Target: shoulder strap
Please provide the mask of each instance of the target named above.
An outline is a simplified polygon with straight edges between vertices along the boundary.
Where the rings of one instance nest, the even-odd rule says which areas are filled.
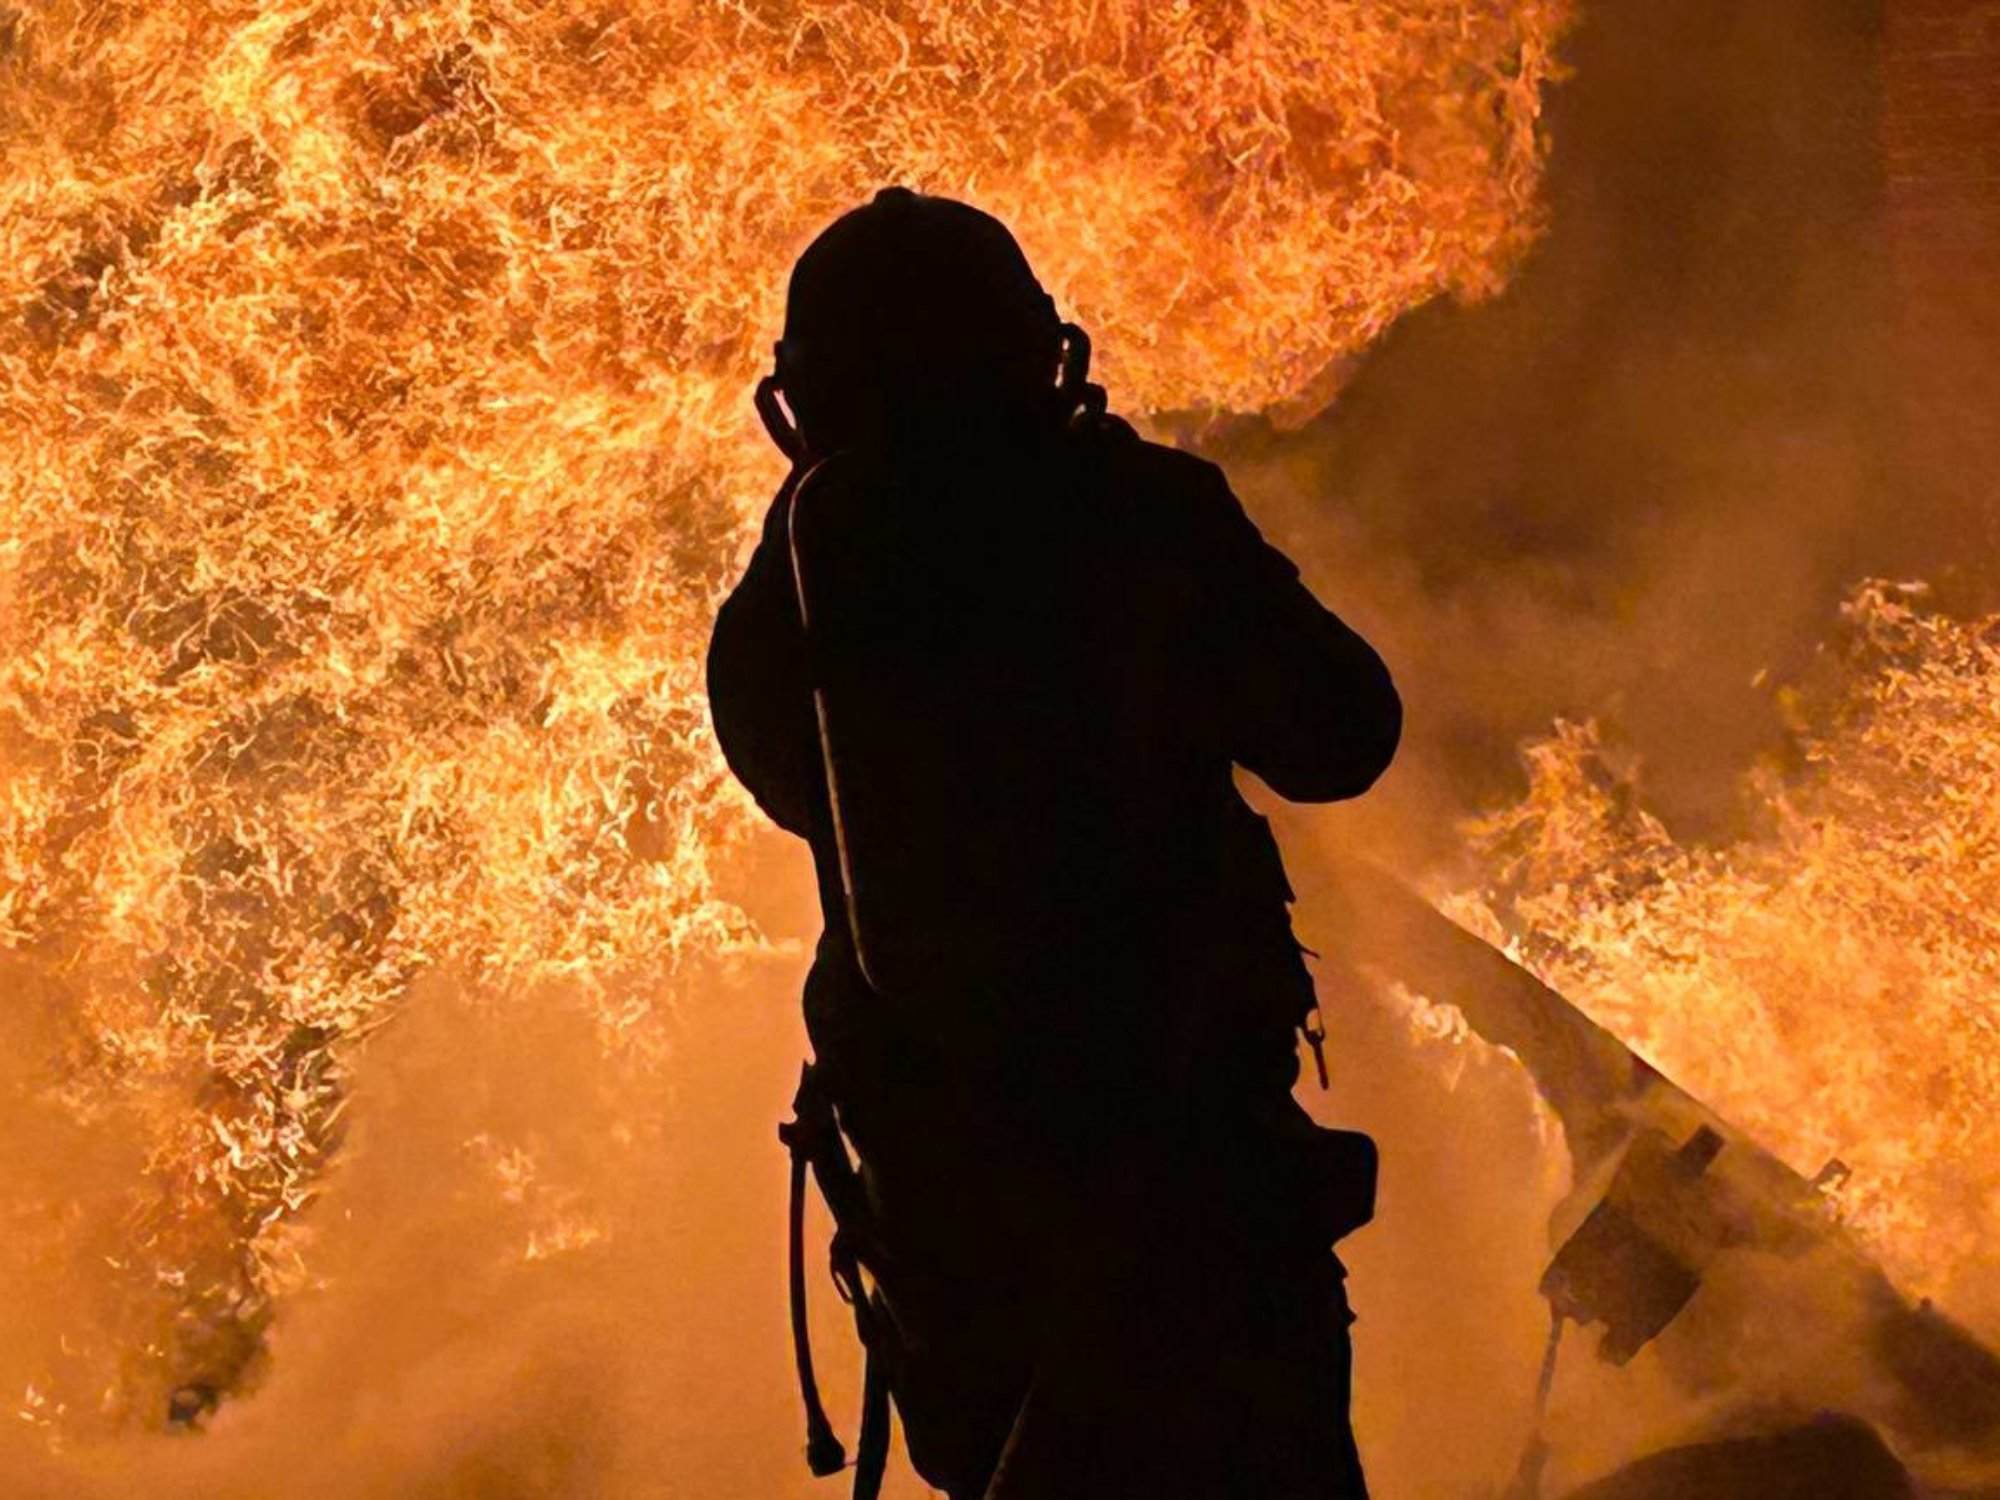
[[[817,463],[798,481],[787,515],[787,542],[801,631],[807,653],[823,782],[822,795],[813,796],[814,844],[825,920],[832,927],[838,915],[850,941],[857,968],[870,990],[880,991],[870,971],[843,808],[827,691],[814,642],[812,592],[802,534],[811,528],[801,517],[818,509],[812,503],[844,463],[837,454]],[[839,890],[842,910],[837,914],[831,909],[830,891]]]

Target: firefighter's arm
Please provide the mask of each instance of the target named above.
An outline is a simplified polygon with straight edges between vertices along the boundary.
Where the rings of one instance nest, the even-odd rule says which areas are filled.
[[[708,694],[717,735],[730,768],[769,817],[791,833],[809,837],[812,778],[819,774],[816,727],[786,539],[786,519],[792,486],[788,483],[774,501],[746,572],[719,610],[707,657]]]
[[[1202,504],[1199,529],[1213,567],[1217,621],[1221,631],[1218,691],[1232,760],[1250,770],[1288,801],[1326,802],[1359,796],[1375,782],[1394,757],[1401,733],[1403,707],[1388,670],[1373,647],[1314,597],[1289,559],[1263,539],[1217,470],[1211,470],[1214,485]]]

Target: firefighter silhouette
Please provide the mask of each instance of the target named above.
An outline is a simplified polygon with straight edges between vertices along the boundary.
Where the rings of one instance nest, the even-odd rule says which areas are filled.
[[[812,846],[826,922],[804,1000],[814,1053],[791,1125],[795,1198],[810,1166],[835,1212],[834,1264],[870,1353],[856,1492],[879,1486],[892,1400],[916,1469],[955,1500],[1210,1496],[1332,1499],[1365,1493],[1348,1423],[1349,1315],[1333,1242],[1372,1213],[1375,1153],[1365,1137],[1317,1128],[1292,1098],[1301,1029],[1317,1043],[1313,988],[1289,922],[1290,891],[1272,834],[1234,786],[1241,765],[1288,799],[1321,803],[1362,794],[1392,759],[1401,705],[1378,654],[1311,595],[1288,560],[1261,538],[1213,464],[1139,439],[1088,381],[1089,341],[1058,314],[1005,227],[968,205],[892,188],[828,226],[795,266],[774,374],[758,389],[759,412],[792,463],[743,579],[720,610],[707,667],[714,719],[729,764],[766,813]],[[817,1472],[844,1462],[812,1383],[794,1229],[795,1323]]]

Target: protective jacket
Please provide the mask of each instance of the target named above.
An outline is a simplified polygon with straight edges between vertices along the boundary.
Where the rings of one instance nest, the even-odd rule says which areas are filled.
[[[1378,654],[1307,591],[1291,562],[1261,538],[1214,465],[1138,438],[1115,418],[1086,418],[1068,429],[966,432],[846,461],[837,504],[786,481],[743,578],[719,613],[708,664],[712,713],[728,763],[773,820],[812,842],[829,916],[807,992],[808,1029],[866,1183],[893,1389],[916,1467],[957,1500],[1205,1494],[1315,1500],[1363,1493],[1345,1422],[1347,1314],[1329,1241],[1350,1226],[1284,1147],[1313,1129],[1288,1097],[1312,987],[1289,926],[1289,890],[1273,840],[1233,783],[1239,765],[1292,801],[1357,796],[1388,766],[1400,732],[1400,703]],[[829,846],[822,712],[829,697],[854,748],[842,775],[878,933],[859,944],[830,894],[844,853]],[[801,566],[834,582],[809,641],[800,614]]]

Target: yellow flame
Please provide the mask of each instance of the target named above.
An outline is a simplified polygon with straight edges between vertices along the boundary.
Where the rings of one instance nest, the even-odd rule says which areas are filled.
[[[1494,885],[1447,903],[1453,913],[1511,945],[1519,957],[1667,1073],[1808,1176],[1836,1156],[1853,1170],[1839,1196],[1846,1216],[1909,1288],[1950,1298],[1963,1317],[2000,1327],[1987,1261],[2000,1228],[2000,739],[2000,617],[1960,621],[1922,610],[1912,588],[1873,583],[1859,589],[1845,609],[1848,649],[1834,682],[1789,698],[1807,771],[1796,779],[1760,771],[1748,788],[1763,825],[1754,834],[1718,847],[1685,846],[1642,807],[1634,766],[1620,766],[1593,725],[1566,725],[1527,751],[1531,790],[1522,802],[1472,826],[1472,841]]]
[[[1093,328],[1114,400],[1129,410],[1312,408],[1341,358],[1426,297],[1493,291],[1536,231],[1537,110],[1568,0],[1277,0],[840,3],[415,0],[105,6],[50,0],[0,15],[0,579],[0,927],[12,987],[45,1029],[34,1085],[47,1108],[139,1146],[151,1173],[117,1227],[52,1229],[64,1255],[116,1240],[139,1311],[108,1318],[103,1347],[155,1347],[140,1384],[190,1377],[234,1359],[162,1339],[156,1285],[214,1322],[254,1324],[289,1252],[275,1231],[304,1204],[337,1132],[343,1050],[391,1015],[416,974],[443,967],[504,994],[559,978],[594,996],[610,1042],[638,1037],[689,961],[754,939],[713,893],[709,861],[748,825],[707,728],[698,667],[715,596],[777,471],[746,418],[792,255],[822,222],[889,180],[976,199],[1012,222],[1065,310]]]

